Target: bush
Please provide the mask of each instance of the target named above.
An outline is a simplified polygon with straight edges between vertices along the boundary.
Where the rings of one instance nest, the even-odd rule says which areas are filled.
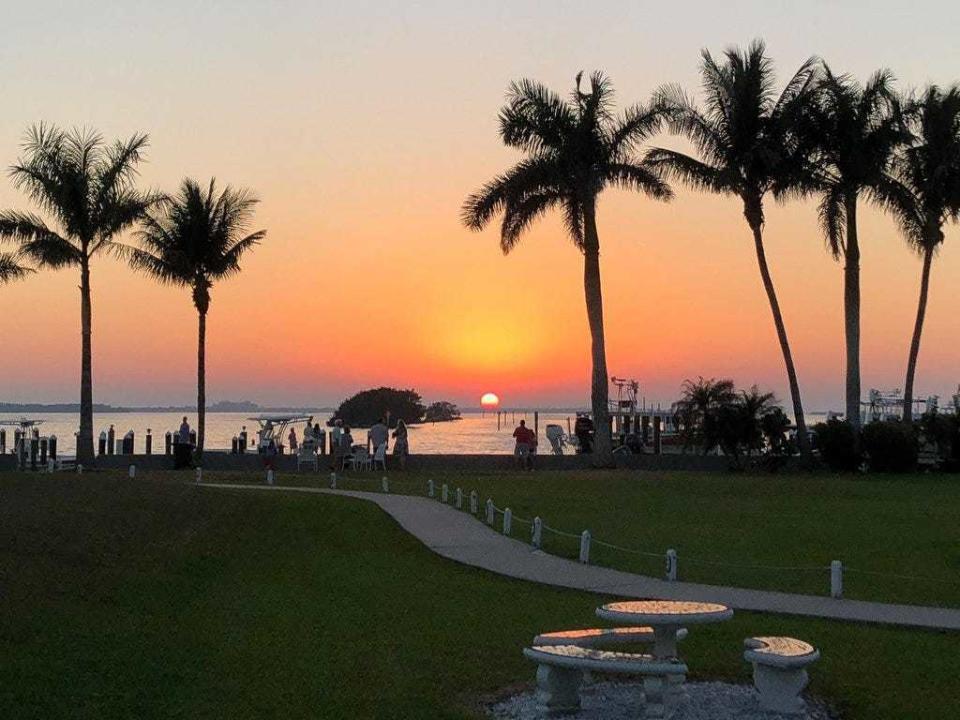
[[[907,472],[916,468],[918,453],[918,439],[916,430],[913,424],[895,420],[872,422],[865,426],[863,432],[863,446],[871,472]]]
[[[960,415],[946,415],[935,413],[926,413],[919,422],[921,440],[934,445],[937,453],[947,468],[955,467],[960,459]]]
[[[820,423],[814,426],[816,447],[819,451],[821,458],[828,468],[834,471],[845,472],[858,470],[861,460],[856,450],[856,434],[851,424],[845,420],[832,418],[825,423]]]

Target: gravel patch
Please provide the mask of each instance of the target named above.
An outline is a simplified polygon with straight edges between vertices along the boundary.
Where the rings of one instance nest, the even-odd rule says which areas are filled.
[[[684,684],[686,696],[670,720],[802,720],[798,716],[784,716],[766,712],[760,708],[756,691],[752,686],[715,682],[688,683]],[[643,716],[642,683],[599,682],[585,687],[581,690],[582,708],[578,713],[565,716],[565,720],[634,720]],[[545,716],[538,706],[535,691],[529,691],[498,701],[488,707],[488,715],[497,720],[539,720]],[[807,697],[807,712],[803,720],[836,720],[821,701]]]

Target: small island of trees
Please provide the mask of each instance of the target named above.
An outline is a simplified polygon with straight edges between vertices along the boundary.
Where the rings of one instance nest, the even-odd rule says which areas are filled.
[[[444,422],[460,419],[460,412],[455,404],[445,401],[434,402],[428,407],[423,404],[421,395],[412,389],[399,389],[387,387],[381,387],[362,391],[343,401],[326,424],[332,425],[338,420],[351,427],[369,427],[382,419],[392,427],[401,419],[408,425],[424,422]]]

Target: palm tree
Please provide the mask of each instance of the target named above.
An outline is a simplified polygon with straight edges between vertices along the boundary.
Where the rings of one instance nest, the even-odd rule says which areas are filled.
[[[704,455],[716,446],[715,433],[716,435],[715,421],[721,409],[732,406],[737,402],[738,397],[734,382],[729,379],[705,379],[701,376],[695,381],[688,379],[683,382],[680,399],[676,404],[675,422],[680,429],[679,435],[682,440],[684,451],[699,444]]]
[[[896,219],[907,241],[923,258],[918,306],[908,359],[904,393],[904,420],[912,420],[914,379],[929,291],[931,265],[936,252],[944,240],[943,225],[960,217],[960,87],[955,85],[943,90],[936,86],[928,87],[918,99],[909,102],[906,112],[914,138],[896,160],[896,173],[898,182],[888,187],[883,200]]]
[[[635,155],[637,147],[661,126],[662,112],[657,106],[636,105],[617,117],[612,113],[613,89],[610,82],[601,72],[592,74],[587,92],[580,91],[582,73],[576,76],[576,88],[567,101],[540,84],[526,79],[510,85],[507,103],[500,112],[500,134],[504,144],[524,152],[524,159],[468,197],[463,206],[462,220],[469,228],[480,231],[496,214],[503,212],[500,246],[507,255],[534,221],[551,208],[561,209],[568,236],[584,257],[584,289],[592,346],[592,407],[596,436],[593,462],[597,467],[613,464],[608,401],[608,388],[596,208],[598,195],[609,186],[639,191],[662,201],[673,195],[658,173]]]
[[[846,352],[846,418],[857,431],[860,427],[861,376],[860,371],[860,250],[857,219],[858,203],[861,197],[874,198],[890,180],[889,172],[895,152],[906,139],[897,101],[892,89],[892,75],[886,71],[876,72],[863,87],[847,75],[835,75],[824,62],[815,90],[815,101],[807,105],[800,122],[812,153],[809,174],[797,188],[799,195],[814,193],[820,196],[819,219],[829,250],[837,260],[844,259],[844,305]]]
[[[21,265],[16,255],[11,253],[0,253],[0,285],[8,283],[24,277],[33,271],[32,269]]]
[[[737,197],[743,202],[743,213],[752,233],[762,281],[770,306],[787,373],[801,453],[809,459],[810,451],[797,376],[779,303],[767,263],[763,241],[764,214],[763,201],[768,191],[782,197],[795,186],[805,165],[794,130],[798,114],[810,98],[815,66],[812,58],[803,64],[778,95],[775,91],[772,64],[761,41],[754,41],[745,52],[734,48],[725,51],[723,63],[718,63],[706,49],[702,54],[701,72],[704,91],[707,97],[705,111],[701,111],[678,87],[666,87],[659,92],[669,112],[671,130],[688,138],[693,143],[699,158],[675,150],[656,148],[647,153],[647,161],[693,188]]]
[[[215,282],[239,273],[241,256],[266,236],[266,230],[246,233],[258,199],[247,190],[228,187],[218,193],[214,179],[204,190],[194,179],[184,179],[176,197],[166,199],[161,213],[148,213],[136,235],[141,247],[123,247],[122,252],[134,269],[147,273],[163,283],[191,289],[193,302],[198,313],[197,436],[197,455],[202,458],[205,428],[205,354],[206,320],[211,300],[210,291]]]
[[[138,166],[148,142],[147,135],[135,135],[125,142],[106,143],[99,134],[83,130],[64,131],[52,126],[39,125],[31,129],[23,146],[23,156],[11,169],[12,182],[56,223],[51,226],[35,214],[10,210],[0,213],[0,239],[19,242],[21,254],[34,261],[39,268],[80,267],[81,331],[80,429],[77,446],[77,462],[89,464],[94,463],[93,424],[92,355],[91,343],[92,321],[90,267],[94,257],[115,248],[115,238],[143,215],[158,198],[154,194],[139,192],[134,185]]]

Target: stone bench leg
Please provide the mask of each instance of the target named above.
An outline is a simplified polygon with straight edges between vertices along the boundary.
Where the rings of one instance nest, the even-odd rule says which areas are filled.
[[[537,672],[537,700],[548,716],[555,716],[574,712],[580,709],[580,688],[582,681],[582,671],[574,669],[560,668],[544,664],[539,664]]]
[[[807,685],[808,681],[807,672],[803,669],[783,669],[754,663],[754,684],[760,695],[760,704],[765,710],[788,715],[799,715],[805,712],[805,704],[800,695]]]
[[[668,717],[668,711],[670,691],[669,683],[662,676],[643,676],[644,700],[644,718],[648,720],[658,720]]]

